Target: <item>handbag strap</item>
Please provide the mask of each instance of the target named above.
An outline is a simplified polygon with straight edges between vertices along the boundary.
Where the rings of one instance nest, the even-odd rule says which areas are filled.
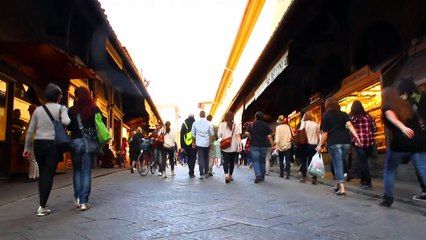
[[[51,113],[48,108],[44,105],[42,105],[42,106],[49,117],[51,119],[52,123],[54,123],[54,119]]]
[[[80,114],[78,112],[77,117],[78,125],[80,130],[83,132],[83,127]]]
[[[232,132],[231,133],[231,137],[230,135],[231,139],[233,137],[234,127],[235,129],[235,124],[233,124]]]

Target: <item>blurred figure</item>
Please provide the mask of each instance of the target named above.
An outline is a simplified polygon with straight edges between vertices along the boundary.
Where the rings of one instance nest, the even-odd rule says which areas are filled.
[[[229,147],[225,149],[221,149],[221,153],[223,157],[224,162],[223,163],[223,167],[225,175],[225,182],[228,183],[233,180],[233,175],[235,159],[238,155],[238,153],[242,150],[241,141],[241,131],[234,122],[234,117],[232,112],[226,112],[224,122],[220,123],[218,129],[218,135],[219,139],[223,139],[231,137],[232,138],[231,143]]]
[[[323,116],[320,128],[322,132],[321,137],[321,141],[316,150],[320,153],[326,142],[333,165],[337,183],[334,189],[336,193],[336,196],[346,197],[343,172],[343,163],[348,158],[351,145],[351,138],[349,132],[356,138],[356,142],[360,143],[360,140],[349,118],[348,114],[340,110],[340,106],[337,99],[333,97],[331,97],[326,100],[325,105],[326,111]]]
[[[29,163],[29,169],[28,182],[32,182],[36,181],[39,177],[39,170],[37,162],[35,158],[34,154],[31,154],[28,159]],[[31,104],[28,109],[28,111],[30,115],[30,122],[34,112],[37,107],[35,104]],[[33,149],[30,149],[31,152],[33,152]],[[27,128],[28,130],[28,127]]]
[[[122,168],[123,164],[125,164],[127,152],[126,153],[127,145],[127,139],[124,137],[123,137],[121,142],[121,146],[119,150],[118,152],[117,150],[117,163],[119,168]]]
[[[418,118],[422,131],[422,135],[426,135],[425,131],[426,131],[426,91],[420,91],[412,79],[407,79],[402,81],[398,86],[399,93],[402,99],[406,100],[410,105],[415,114]],[[426,201],[426,187],[417,169],[415,172],[419,183],[421,188],[421,194],[413,196],[413,200]],[[426,149],[425,145],[422,149]]]
[[[159,169],[158,176],[162,176],[163,178],[167,178],[166,171],[166,154],[164,150],[164,136],[166,132],[161,122],[157,122],[156,127],[156,129],[150,134],[149,138],[154,138],[154,146],[153,144],[154,150],[154,159],[157,163],[159,165]]]
[[[39,203],[40,205],[37,210],[37,216],[44,216],[50,214],[51,210],[46,205],[52,188],[54,176],[56,171],[58,162],[62,160],[62,155],[55,143],[55,135],[54,126],[44,107],[46,107],[53,117],[64,125],[68,125],[71,121],[68,115],[68,109],[59,103],[62,98],[62,92],[58,85],[51,83],[46,86],[45,93],[46,103],[42,106],[36,108],[32,116],[26,137],[23,157],[29,159],[33,153],[39,167],[39,179],[38,183],[39,193]]]
[[[214,143],[218,138],[218,126],[217,126],[213,124],[214,136],[211,140],[211,142],[209,148],[209,173],[208,171],[209,176],[213,176],[213,168],[214,162],[216,158],[217,154],[215,154],[215,148]],[[209,115],[205,118],[210,122],[211,122],[213,117],[212,115]]]
[[[25,123],[24,121],[20,119],[21,113],[20,109],[14,109],[12,113],[12,140],[19,142],[22,134],[24,133],[25,127]]]
[[[377,128],[374,120],[364,109],[360,101],[356,100],[352,104],[350,115],[350,119],[361,141],[358,143],[355,138],[352,138],[352,142],[355,147],[355,150],[359,160],[360,164],[360,168],[361,177],[360,181],[362,189],[372,190],[372,186],[370,173],[369,169],[368,158],[371,154],[373,149],[372,149],[374,142],[374,133]]]
[[[424,185],[426,185],[426,152],[424,148],[426,140],[419,121],[409,103],[401,98],[397,89],[391,87],[387,87],[382,90],[382,111],[384,122],[390,132],[390,139],[386,154],[384,173],[384,192],[383,197],[380,203],[380,206],[389,207],[393,204],[393,190],[396,171],[402,159],[408,158],[411,161]]]
[[[136,131],[132,131],[131,136],[129,142],[129,155],[131,163],[130,166],[131,173],[134,173],[136,165],[136,162],[141,151],[140,145],[142,142],[143,137],[142,133],[142,129],[141,127],[137,127]]]

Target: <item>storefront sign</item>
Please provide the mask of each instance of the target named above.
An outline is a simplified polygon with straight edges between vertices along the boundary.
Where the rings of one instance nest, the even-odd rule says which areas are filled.
[[[255,99],[259,97],[262,93],[282,72],[288,65],[288,50],[283,56],[275,65],[267,75],[264,81],[263,81],[255,92],[255,96],[254,97]]]
[[[370,70],[368,66],[368,65],[360,69],[344,79],[342,82],[342,89],[351,84],[365,78],[370,75]]]

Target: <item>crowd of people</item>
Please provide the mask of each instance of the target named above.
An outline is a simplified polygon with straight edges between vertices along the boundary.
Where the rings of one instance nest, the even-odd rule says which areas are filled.
[[[195,168],[197,160],[199,179],[207,179],[213,175],[213,166],[223,165],[225,183],[232,183],[235,166],[244,163],[253,168],[255,185],[263,182],[268,174],[268,163],[271,157],[276,156],[279,162],[279,177],[289,179],[292,165],[296,156],[299,167],[300,182],[305,184],[309,177],[308,167],[315,154],[322,153],[326,146],[331,160],[332,170],[336,182],[334,189],[336,196],[346,197],[345,180],[345,164],[352,148],[356,154],[360,167],[360,187],[370,191],[373,187],[368,161],[374,154],[376,146],[374,134],[377,130],[374,118],[367,113],[360,101],[353,101],[349,115],[342,111],[338,99],[331,97],[325,100],[325,111],[319,125],[309,111],[305,112],[295,132],[289,125],[288,119],[281,115],[277,118],[275,127],[271,127],[264,119],[264,115],[261,111],[255,112],[254,119],[241,126],[234,121],[234,114],[230,112],[226,113],[223,122],[216,126],[211,122],[212,116],[201,110],[197,121],[191,113],[182,124],[179,137],[169,121],[164,124],[158,122],[154,131],[144,133],[140,127],[131,132],[129,139],[122,139],[121,160],[119,166],[123,163],[128,145],[131,174],[135,171],[136,163],[141,152],[141,142],[152,138],[153,158],[159,166],[159,176],[167,178],[167,159],[170,166],[170,175],[175,176],[176,158],[187,166],[189,178],[195,178]],[[91,171],[96,152],[86,151],[84,138],[85,132],[95,128],[95,115],[101,112],[95,104],[88,89],[83,87],[76,88],[74,105],[69,109],[59,103],[62,97],[61,89],[56,84],[49,84],[45,91],[46,103],[34,109],[25,137],[24,158],[36,161],[38,172],[30,175],[37,175],[40,198],[37,216],[45,216],[51,212],[46,205],[50,194],[57,165],[61,157],[61,153],[55,146],[55,131],[49,114],[62,123],[71,132],[74,197],[74,204],[83,211],[90,208],[89,199],[91,191]],[[381,206],[390,207],[393,202],[393,190],[396,170],[401,162],[411,161],[416,171],[422,194],[413,198],[417,200],[426,200],[426,93],[419,90],[412,81],[402,81],[397,87],[385,87],[382,91],[382,119],[389,132],[389,144],[386,150],[384,169],[384,191]],[[311,176],[312,184],[317,184],[317,176]],[[180,137],[180,148],[175,140]]]

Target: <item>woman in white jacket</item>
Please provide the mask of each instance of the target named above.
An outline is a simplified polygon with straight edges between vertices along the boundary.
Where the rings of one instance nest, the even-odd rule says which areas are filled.
[[[65,106],[58,104],[62,97],[62,92],[58,85],[50,83],[46,88],[45,93],[46,103],[42,106],[37,107],[32,116],[25,140],[25,149],[24,147],[23,157],[30,158],[34,153],[39,169],[39,180],[38,184],[39,192],[39,201],[40,205],[37,211],[37,216],[44,216],[49,214],[50,210],[45,206],[49,197],[53,183],[54,174],[55,174],[58,162],[62,159],[62,155],[58,148],[55,145],[55,133],[53,123],[43,106],[47,107],[54,119],[61,121],[64,126],[68,125],[71,121],[68,115],[68,110]]]
[[[239,127],[234,123],[234,117],[232,112],[228,112],[225,116],[225,121],[221,123],[218,128],[218,135],[219,139],[224,139],[232,136],[231,144],[228,148],[224,149],[220,149],[223,157],[223,167],[225,175],[225,182],[228,183],[233,180],[232,173],[233,175],[234,165],[235,160],[238,156],[238,153],[242,150],[241,139],[241,131]]]

